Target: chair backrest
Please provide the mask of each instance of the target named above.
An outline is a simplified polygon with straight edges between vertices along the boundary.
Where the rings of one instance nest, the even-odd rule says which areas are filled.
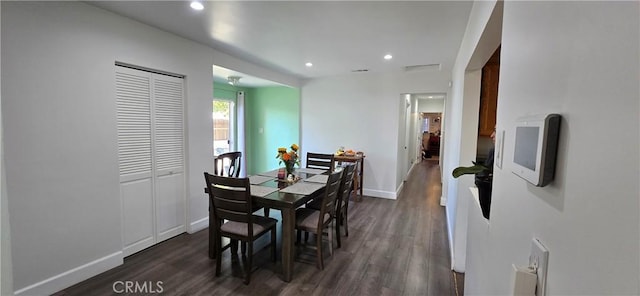
[[[338,209],[341,208],[343,203],[348,203],[350,196],[355,173],[356,165],[354,164],[348,164],[343,168],[337,203],[336,205]]]
[[[334,172],[330,174],[327,180],[325,191],[325,194],[322,200],[322,204],[320,212],[318,224],[318,228],[321,229],[324,221],[323,219],[328,213],[330,220],[335,216],[336,202],[339,193],[339,189],[342,177],[342,171],[338,172]]]
[[[328,154],[314,153],[308,152],[306,160],[306,167],[311,168],[329,170],[331,173],[333,170],[335,161],[333,154]]]
[[[249,228],[248,234],[251,237],[253,233],[252,212],[252,201],[250,187],[250,183],[248,178],[237,178],[212,175],[206,172],[204,174],[211,204],[216,218],[215,225],[219,229],[221,219],[232,221],[247,223]]]
[[[232,177],[238,177],[240,173],[241,167],[241,161],[242,153],[238,151],[234,152],[230,152],[221,154],[214,159],[214,175]]]

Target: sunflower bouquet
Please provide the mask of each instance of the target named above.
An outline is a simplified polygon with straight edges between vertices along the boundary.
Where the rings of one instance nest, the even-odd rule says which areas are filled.
[[[284,163],[287,175],[293,174],[295,164],[296,165],[300,166],[300,162],[298,154],[299,146],[296,144],[292,144],[290,147],[290,151],[283,147],[278,148],[278,153],[276,158],[280,160],[279,163],[280,164]]]

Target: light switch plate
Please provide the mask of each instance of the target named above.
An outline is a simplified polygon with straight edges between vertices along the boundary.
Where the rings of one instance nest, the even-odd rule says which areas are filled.
[[[546,296],[546,282],[548,262],[549,252],[544,246],[537,238],[533,238],[531,248],[531,253],[529,259],[529,265],[536,269],[537,277],[536,296]]]

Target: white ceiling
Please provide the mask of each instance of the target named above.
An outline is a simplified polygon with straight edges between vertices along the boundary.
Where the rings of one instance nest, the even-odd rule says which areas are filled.
[[[242,59],[282,73],[292,75],[303,79],[348,74],[355,70],[366,69],[372,72],[401,71],[407,66],[441,64],[441,70],[450,70],[456,57],[472,5],[470,1],[298,1],[204,1],[205,10],[201,11],[192,10],[189,6],[189,1],[89,1],[89,3],[203,44]],[[265,84],[270,82],[235,71],[234,75],[243,76],[240,84],[247,86]],[[230,70],[214,66],[214,77],[225,82]],[[393,54],[393,60],[383,60],[384,54]],[[312,62],[314,67],[306,67],[305,62]]]

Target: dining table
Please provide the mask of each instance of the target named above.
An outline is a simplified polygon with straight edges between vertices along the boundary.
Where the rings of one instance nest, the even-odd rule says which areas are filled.
[[[321,182],[324,178],[318,178],[318,175],[326,175],[327,171],[315,169],[299,168],[294,173],[297,180],[291,181],[278,179],[278,169],[258,174],[249,177],[251,185],[252,202],[261,207],[280,210],[282,219],[282,236],[281,251],[282,273],[283,279],[286,283],[291,281],[294,268],[295,244],[295,210],[309,201],[321,195],[324,191],[326,184]],[[215,227],[209,227],[209,258],[215,258]],[[215,221],[215,215],[211,203],[211,199],[209,199],[209,221]],[[204,193],[208,193],[207,187]]]

